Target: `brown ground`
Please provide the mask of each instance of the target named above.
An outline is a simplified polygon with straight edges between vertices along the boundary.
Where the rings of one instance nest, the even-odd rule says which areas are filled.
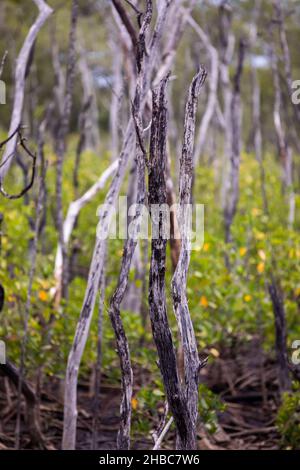
[[[229,349],[223,348],[219,357],[206,366],[201,375],[203,382],[225,402],[227,406],[226,411],[219,416],[219,429],[213,437],[203,431],[199,431],[199,449],[278,449],[280,445],[280,439],[275,426],[274,421],[279,402],[276,375],[276,366],[268,356],[261,351],[258,341],[254,341],[245,347],[239,345]],[[97,449],[106,450],[114,449],[118,427],[118,420],[120,397],[119,387],[107,384],[104,377],[102,384],[99,429],[97,443]],[[63,405],[60,397],[58,384],[54,379],[43,391],[41,399],[41,421],[43,425],[43,432],[46,438],[46,447],[59,450],[62,434]],[[16,394],[13,387],[0,378],[0,449],[14,448],[14,436],[16,412]],[[88,383],[81,383],[78,392],[79,407],[77,445],[78,449],[91,449],[91,444],[93,409],[93,401],[90,395]],[[132,448],[139,449],[151,449],[153,445],[151,435],[145,438],[136,437]],[[22,443],[22,448],[32,448],[25,424],[23,422]],[[174,441],[174,432],[170,431],[164,442],[163,448],[172,449]],[[153,429],[157,423],[153,422]]]

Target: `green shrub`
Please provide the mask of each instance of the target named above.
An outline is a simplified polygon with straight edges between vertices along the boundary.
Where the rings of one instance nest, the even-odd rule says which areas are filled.
[[[300,449],[300,391],[299,389],[294,392],[287,392],[283,394],[282,403],[278,411],[276,422],[277,426],[282,438],[282,443],[283,447],[298,450]]]

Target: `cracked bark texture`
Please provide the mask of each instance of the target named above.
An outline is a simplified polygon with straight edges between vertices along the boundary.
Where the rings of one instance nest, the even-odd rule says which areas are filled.
[[[184,358],[184,369],[183,386],[184,394],[191,422],[191,440],[190,444],[193,449],[197,448],[196,430],[198,414],[198,387],[199,373],[201,365],[199,358],[196,339],[192,321],[190,315],[186,293],[188,269],[190,260],[190,241],[188,237],[188,227],[185,226],[185,210],[191,203],[191,197],[194,167],[193,162],[196,117],[198,98],[200,90],[206,79],[206,71],[201,67],[199,71],[193,79],[189,91],[186,107],[184,129],[184,136],[182,152],[180,163],[179,198],[180,205],[179,222],[181,237],[181,248],[179,260],[172,281],[172,293],[174,310],[179,328]]]
[[[151,210],[152,230],[151,253],[149,280],[149,312],[153,335],[159,358],[159,365],[169,406],[174,418],[179,438],[179,448],[184,449],[195,449],[195,443],[193,438],[191,421],[184,395],[182,392],[178,373],[176,357],[172,336],[168,321],[165,292],[166,247],[167,241],[164,231],[164,223],[162,214],[154,218]],[[153,90],[152,111],[152,119],[150,143],[148,200],[150,209],[154,205],[167,206],[167,196],[165,176],[166,165],[167,111],[166,106],[165,91],[168,78],[163,79],[159,86]],[[156,236],[152,237],[154,232]]]

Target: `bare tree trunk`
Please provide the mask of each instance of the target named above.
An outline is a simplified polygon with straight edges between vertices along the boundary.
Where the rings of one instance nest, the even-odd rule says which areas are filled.
[[[281,116],[282,102],[282,96],[280,86],[280,82],[277,57],[276,57],[273,39],[272,30],[270,30],[270,55],[275,95],[274,100],[274,107],[273,114],[275,131],[276,133],[280,159],[283,167],[283,181],[284,191],[288,193],[288,205],[289,209],[288,218],[288,225],[291,229],[294,223],[295,215],[295,196],[293,186],[292,169],[293,165],[292,150],[288,143]]]
[[[95,151],[99,151],[100,143],[99,120],[99,115],[97,103],[97,96],[94,84],[93,76],[91,71],[87,62],[86,56],[87,52],[81,47],[83,46],[78,46],[79,58],[78,65],[81,77],[82,84],[83,90],[83,101],[85,104],[89,103],[88,109],[86,113],[86,123],[85,121],[86,129],[85,146]]]
[[[289,375],[288,358],[287,348],[286,341],[286,327],[285,312],[282,294],[278,285],[273,276],[271,276],[271,280],[269,284],[268,283],[268,288],[273,307],[274,316],[275,320],[275,346],[279,370],[279,386],[281,392],[286,391],[291,389],[291,383]]]
[[[239,175],[240,161],[241,139],[241,108],[240,87],[243,68],[245,49],[245,43],[241,40],[239,49],[239,53],[237,69],[235,74],[231,106],[231,143],[232,145],[230,163],[230,170],[229,185],[224,212],[225,234],[225,242],[228,243],[232,242],[231,228],[234,217],[236,213],[239,194]]]
[[[36,212],[36,218],[34,226],[34,237],[32,249],[32,255],[27,293],[24,318],[24,335],[22,339],[20,365],[18,377],[18,394],[17,417],[16,423],[15,444],[16,449],[19,449],[20,445],[20,439],[21,431],[20,427],[21,413],[21,397],[25,372],[25,364],[28,336],[28,323],[30,318],[32,298],[33,282],[36,269],[36,262],[38,246],[39,232],[40,222],[43,209],[45,176],[47,167],[43,163],[42,165],[38,192]],[[31,426],[31,431],[32,429],[34,439],[38,445],[44,446],[44,439],[43,437],[36,419],[38,413],[35,406],[37,404],[31,400],[29,410],[32,415]]]
[[[138,242],[133,254],[133,255],[130,269],[134,271],[134,279],[128,281],[128,285],[121,305],[121,309],[136,313],[140,313],[141,303],[141,287],[137,285],[136,281],[140,279],[141,272],[140,251],[140,247]],[[134,224],[134,215],[130,213],[130,209],[132,205],[136,203],[138,186],[138,181],[137,174],[138,170],[136,157],[131,168],[128,182],[127,197],[127,237],[128,235],[128,230],[132,221]]]
[[[162,216],[154,216],[150,209],[155,205],[162,207],[167,205],[165,173],[166,163],[166,147],[167,127],[165,93],[167,79],[164,79],[158,89],[153,90],[151,138],[150,144],[149,179],[149,204],[152,222],[152,234],[150,271],[149,278],[149,311],[153,335],[159,358],[159,364],[170,409],[173,415],[179,437],[181,449],[191,449],[195,448],[194,436],[190,417],[184,395],[181,390],[176,361],[176,356],[167,316],[165,292],[165,277],[166,245],[165,220],[162,220]]]
[[[267,214],[269,213],[268,206],[266,191],[266,186],[264,164],[263,160],[262,147],[261,117],[260,112],[261,105],[260,94],[260,87],[257,75],[257,72],[255,68],[253,68],[252,75],[253,84],[252,103],[253,128],[254,130],[254,143],[255,153],[256,159],[258,163],[260,171],[260,181],[264,213]]]
[[[72,347],[69,354],[66,375],[64,413],[63,449],[75,449],[76,433],[77,411],[76,407],[77,401],[77,383],[79,367],[87,339],[96,297],[101,272],[103,268],[104,245],[104,241],[113,213],[113,209],[116,202],[131,154],[132,143],[135,133],[133,117],[131,118],[126,129],[122,150],[119,159],[119,163],[118,170],[112,182],[106,197],[105,202],[107,209],[100,214],[98,228],[99,226],[98,234],[91,263],[85,296]],[[140,107],[141,114],[145,105],[150,87],[153,71],[157,65],[158,53],[161,38],[164,31],[166,18],[169,11],[170,4],[170,0],[166,0],[160,13],[157,18],[156,24],[148,47],[149,52],[145,61],[145,66],[142,79],[143,84]]]
[[[187,220],[186,216],[191,204],[191,194],[193,178],[193,159],[196,116],[198,98],[200,90],[206,79],[206,71],[201,69],[194,78],[190,87],[188,99],[186,105],[186,109],[184,129],[184,137],[181,161],[179,189],[180,199],[180,221],[181,249],[178,264],[172,280],[172,288],[173,304],[175,313],[179,327],[183,348],[184,358],[184,392],[191,421],[191,440],[190,445],[193,450],[197,448],[196,430],[198,414],[198,389],[199,381],[200,363],[195,335],[186,297],[187,277],[190,258],[190,246],[189,231],[190,227],[186,222],[192,222]]]
[[[98,423],[99,418],[100,396],[101,378],[102,356],[103,330],[103,316],[105,293],[105,266],[103,266],[103,270],[101,276],[99,290],[100,291],[99,295],[98,318],[97,345],[97,357],[95,367],[95,385],[94,392],[93,409],[94,407],[93,424],[92,443],[91,447],[93,451],[97,449]]]
[[[111,147],[112,160],[115,160],[119,152],[120,143],[119,142],[121,123],[120,115],[121,111],[121,105],[123,93],[122,61],[122,55],[120,49],[116,43],[115,39],[113,36],[110,41],[112,54],[113,54],[113,71],[114,81],[112,91],[110,111],[110,125]]]
[[[177,49],[180,42],[186,26],[188,16],[192,11],[197,1],[198,0],[188,0],[185,8],[182,7],[183,3],[183,0],[173,0],[171,3],[171,9],[174,10],[170,12],[169,21],[167,25],[168,31],[167,41],[162,55],[163,60],[161,65],[157,72],[156,76],[153,83],[156,87],[160,82],[166,75],[169,71],[174,60]]]
[[[224,130],[224,150],[222,168],[221,199],[222,208],[225,210],[226,202],[226,196],[228,192],[230,177],[230,162],[232,150],[232,129],[231,125],[232,119],[231,112],[232,106],[232,91],[231,87],[229,69],[233,56],[235,43],[235,39],[231,30],[232,13],[227,1],[221,3],[220,12],[220,34],[221,42],[220,65],[220,77],[223,100]]]
[[[59,239],[59,243],[63,258],[60,286],[56,293],[55,305],[59,305],[61,298],[66,297],[68,280],[67,252],[64,240],[63,221],[62,183],[63,179],[63,166],[66,148],[66,138],[68,133],[71,113],[72,108],[74,80],[75,76],[76,52],[75,44],[76,40],[76,30],[77,26],[79,9],[78,4],[78,0],[72,0],[71,23],[70,27],[68,53],[66,79],[66,87],[64,99],[64,106],[63,113],[60,120],[60,126],[57,138],[57,143],[56,147],[57,153],[56,178],[56,220]]]
[[[52,26],[50,33],[51,49],[52,62],[54,73],[55,82],[53,91],[54,95],[54,99],[56,103],[60,118],[63,114],[64,110],[64,100],[66,84],[66,79],[60,59],[59,54],[59,49],[56,38],[56,25],[53,21]]]
[[[63,234],[65,247],[68,249],[71,236],[80,212],[104,187],[108,180],[118,169],[118,161],[116,160],[104,171],[96,183],[90,188],[79,198],[71,203],[68,209],[63,226]],[[58,244],[56,254],[54,272],[54,276],[56,284],[52,292],[52,295],[57,298],[57,292],[60,290],[63,266],[63,255],[60,242]]]
[[[292,70],[290,53],[289,48],[284,21],[284,14],[282,6],[283,3],[282,0],[273,0],[273,4],[276,21],[277,21],[279,30],[280,44],[283,55],[284,68],[285,74],[285,78],[290,98],[293,92],[293,86]],[[298,122],[300,122],[300,108],[296,104],[293,108]]]
[[[211,121],[215,112],[217,101],[218,84],[219,76],[219,60],[218,53],[215,47],[212,45],[208,35],[203,30],[194,20],[192,17],[188,17],[188,22],[197,34],[210,56],[210,60],[211,64],[210,69],[209,94],[205,112],[202,118],[195,147],[194,158],[195,167],[197,165],[201,157],[205,147],[205,143]]]
[[[144,143],[143,134],[141,104],[141,97],[143,84],[145,48],[143,46],[143,42],[152,17],[152,2],[147,1],[147,10],[145,14],[139,35],[137,46],[141,53],[137,58],[140,62],[138,68],[139,72],[137,80],[137,85],[135,98],[133,106],[133,113],[136,131],[136,156],[137,178],[136,201],[136,211],[130,226],[134,228],[133,233],[127,233],[127,238],[124,246],[124,250],[119,278],[117,287],[112,297],[109,312],[112,324],[115,332],[122,375],[122,389],[123,395],[120,410],[121,417],[119,430],[117,440],[117,448],[123,450],[128,450],[130,446],[131,412],[131,404],[133,385],[133,374],[131,366],[129,347],[120,313],[120,306],[127,288],[128,284],[129,271],[134,253],[137,246],[137,238],[140,231],[141,217],[146,198],[145,171],[146,165],[146,153]]]
[[[82,153],[86,145],[88,132],[88,127],[89,125],[88,120],[88,116],[89,110],[91,106],[91,99],[89,99],[85,102],[84,102],[79,116],[78,123],[79,138],[77,143],[75,160],[73,172],[73,183],[75,198],[78,198],[79,182],[79,172],[81,160]]]
[[[170,237],[169,244],[170,242],[171,259],[173,271],[176,269],[178,262],[180,254],[181,245],[179,228],[178,223],[174,209],[174,205],[176,204],[176,195],[174,186],[171,174],[171,165],[170,152],[169,149],[167,153],[166,172],[166,184],[167,202],[170,209],[173,208],[170,213]]]
[[[17,59],[15,74],[15,82],[14,101],[9,130],[8,135],[14,135],[7,143],[2,159],[2,163],[0,169],[0,183],[2,183],[7,172],[8,172],[14,156],[16,148],[18,135],[14,132],[20,127],[21,123],[25,92],[25,85],[28,71],[28,67],[35,42],[39,32],[48,18],[52,13],[53,10],[48,6],[44,0],[33,0],[39,10],[39,15],[30,29],[23,44]]]

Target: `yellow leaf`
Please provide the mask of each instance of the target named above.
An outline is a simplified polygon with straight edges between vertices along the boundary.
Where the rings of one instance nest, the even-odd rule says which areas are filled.
[[[256,208],[253,208],[251,212],[254,217],[258,216],[260,213],[261,212],[260,209]]]
[[[299,287],[295,289],[294,293],[296,297],[299,297],[300,295],[300,287]]]
[[[39,292],[38,296],[41,301],[46,302],[48,300],[48,296],[47,292],[46,292],[43,290],[39,291]]]
[[[242,257],[246,254],[247,250],[247,248],[245,247],[241,247],[239,250],[240,256],[242,256]]]
[[[204,307],[208,307],[208,301],[206,297],[205,296],[201,296],[200,303],[200,305]]]
[[[214,348],[211,348],[210,351],[211,355],[217,358],[221,355],[220,354],[218,350]]]
[[[264,261],[266,260],[266,255],[264,251],[263,250],[259,250],[258,253],[260,258]]]
[[[14,302],[16,299],[15,295],[8,295],[7,301],[8,300],[10,302]]]
[[[203,249],[205,252],[209,251],[210,245],[209,243],[204,243],[203,248]]]
[[[50,284],[48,280],[41,279],[40,278],[39,283],[43,289],[48,289],[50,288]]]
[[[255,234],[255,238],[258,240],[263,240],[265,238],[265,234],[262,232],[256,232]]]
[[[265,268],[265,264],[262,262],[257,265],[257,269],[258,273],[263,273]]]
[[[247,293],[244,297],[244,301],[246,302],[250,302],[252,300],[252,296],[248,294]]]
[[[290,248],[289,253],[288,255],[290,259],[294,258],[295,253],[294,250],[295,249],[291,249]]]
[[[138,406],[138,400],[136,398],[132,398],[131,401],[131,405],[133,410],[136,410]]]

